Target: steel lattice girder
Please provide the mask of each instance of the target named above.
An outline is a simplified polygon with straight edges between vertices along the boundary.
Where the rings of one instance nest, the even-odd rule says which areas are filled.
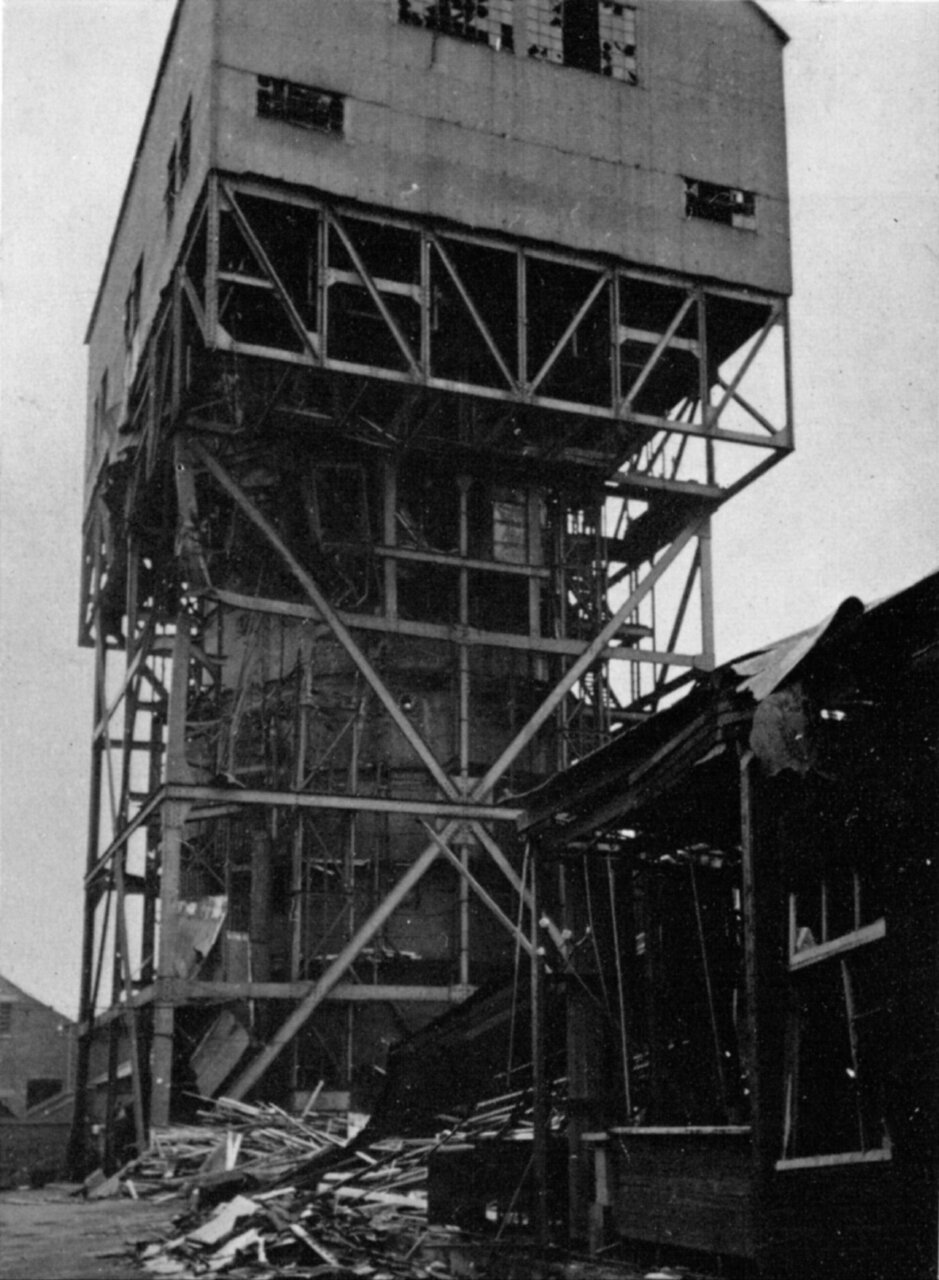
[[[662,437],[702,437],[714,446],[742,445],[783,452],[793,445],[787,388],[778,404],[763,408],[742,394],[775,331],[787,331],[786,299],[501,240],[367,212],[267,185],[223,178],[198,227],[182,279],[184,293],[207,347],[538,408],[616,425],[603,448],[628,463],[631,474],[666,477]],[[217,251],[207,255],[202,237]],[[787,364],[788,352],[771,356]]]

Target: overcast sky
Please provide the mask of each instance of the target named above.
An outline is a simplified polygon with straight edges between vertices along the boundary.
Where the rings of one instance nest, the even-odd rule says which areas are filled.
[[[939,4],[934,0],[773,0],[765,6],[793,37],[786,51],[795,297],[792,310],[797,452],[718,514],[714,531],[718,657],[723,660],[820,620],[850,593],[873,600],[932,572],[939,561],[939,172]],[[85,407],[85,329],[173,7],[172,0],[3,0],[2,193],[2,431],[0,468],[0,972],[70,1015],[77,1006],[92,697],[91,655],[76,646]]]

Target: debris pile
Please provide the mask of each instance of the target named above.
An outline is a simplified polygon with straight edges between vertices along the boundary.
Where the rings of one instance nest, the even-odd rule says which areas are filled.
[[[433,1137],[401,1138],[354,1136],[345,1120],[321,1111],[294,1117],[271,1103],[253,1105],[222,1098],[200,1114],[201,1123],[156,1131],[149,1149],[110,1179],[85,1188],[90,1196],[126,1194],[138,1198],[187,1197],[187,1209],[174,1219],[176,1234],[166,1241],[149,1244],[138,1253],[143,1266],[154,1275],[187,1277],[220,1274],[233,1277],[364,1277],[370,1280],[479,1274],[463,1255],[456,1271],[452,1258],[461,1245],[473,1250],[469,1236],[455,1227],[427,1226],[427,1181],[429,1156],[447,1145],[487,1136],[530,1133],[529,1095],[518,1092],[478,1104],[467,1116],[441,1116],[442,1131]]]
[[[449,1229],[428,1229],[422,1212],[397,1204],[390,1206],[365,1195],[356,1203],[338,1200],[329,1194],[301,1193],[289,1186],[236,1197],[218,1204],[206,1217],[197,1210],[178,1219],[179,1234],[164,1243],[147,1245],[139,1256],[144,1267],[154,1275],[187,1277],[221,1274],[260,1278],[288,1275],[299,1277],[364,1277],[373,1280],[395,1280],[399,1277],[442,1277],[454,1274],[439,1255],[458,1233]]]
[[[291,1176],[298,1166],[329,1151],[342,1150],[351,1136],[347,1121],[328,1112],[294,1117],[271,1102],[254,1105],[223,1098],[199,1113],[200,1123],[153,1130],[149,1151],[123,1168],[117,1178],[130,1195],[148,1195],[180,1191],[192,1192],[233,1180],[232,1174],[258,1185],[271,1185]]]

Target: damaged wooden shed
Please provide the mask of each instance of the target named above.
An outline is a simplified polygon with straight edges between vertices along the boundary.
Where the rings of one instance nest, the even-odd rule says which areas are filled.
[[[871,606],[850,598],[823,624],[700,677],[687,695],[551,781],[531,797],[523,823],[541,880],[564,895],[568,959],[551,961],[567,989],[571,1230],[596,1245],[616,1239],[666,1246],[765,1277],[848,1276],[878,1280],[936,1274],[939,1155],[937,995],[939,984],[939,574]]]

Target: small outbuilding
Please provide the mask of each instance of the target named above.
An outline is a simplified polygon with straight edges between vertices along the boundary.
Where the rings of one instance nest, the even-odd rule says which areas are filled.
[[[687,694],[531,794],[523,823],[538,870],[541,900],[563,922],[564,954],[548,952],[548,967],[567,992],[569,1215],[572,1234],[599,1246],[619,1239],[719,1261],[726,1270],[776,1279],[814,1275],[878,1278],[936,1275],[939,1139],[937,1110],[939,921],[939,574],[870,606],[851,598],[821,625],[699,677]]]
[[[0,1187],[30,1177],[47,1177],[61,1172],[71,1120],[75,1025],[71,1020],[35,998],[0,973]]]

